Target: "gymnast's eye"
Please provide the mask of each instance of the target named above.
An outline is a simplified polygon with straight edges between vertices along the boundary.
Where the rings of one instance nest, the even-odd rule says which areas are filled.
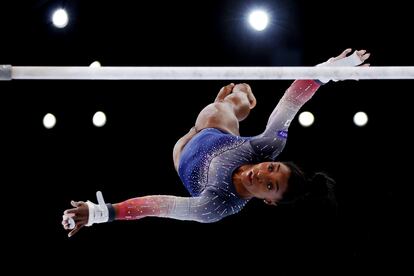
[[[270,190],[274,189],[273,188],[273,186],[271,182],[270,181],[267,185],[267,189]]]
[[[268,167],[268,171],[271,172],[273,172],[274,168],[274,166],[271,162]]]

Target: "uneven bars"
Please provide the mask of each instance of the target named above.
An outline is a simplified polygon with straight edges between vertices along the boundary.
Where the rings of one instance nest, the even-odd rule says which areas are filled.
[[[306,79],[336,79],[340,80],[351,79],[414,79],[414,66],[400,66],[342,67],[71,67],[57,66],[53,67],[47,66],[22,66],[0,65],[0,80],[26,79],[29,80],[39,79],[72,80],[283,80]]]

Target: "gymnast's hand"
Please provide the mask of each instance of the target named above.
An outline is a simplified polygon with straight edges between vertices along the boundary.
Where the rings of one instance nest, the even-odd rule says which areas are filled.
[[[348,54],[352,52],[352,48],[347,48],[349,49],[344,50],[341,54],[335,57],[330,58],[329,60],[323,63],[317,65],[317,67],[321,66],[324,67],[338,67],[343,66],[350,67],[357,66],[366,67],[370,66],[370,64],[364,62],[370,57],[370,53],[369,52],[368,54],[366,50],[355,50],[352,54],[348,56]],[[330,81],[331,79],[327,78],[320,78],[319,81],[323,82],[321,83],[326,83]],[[334,81],[339,81],[336,79],[332,79]]]
[[[80,229],[88,223],[89,211],[88,206],[85,202],[79,201],[80,202],[71,201],[71,205],[76,208],[74,208],[65,210],[64,213],[63,217],[62,224],[65,230],[72,230],[68,233],[68,237],[70,237],[77,233]]]
[[[371,65],[369,63],[365,63],[366,60],[370,57],[370,53],[369,52],[368,54],[366,50],[355,50],[353,54],[349,56],[347,55],[352,52],[352,48],[347,48],[349,49],[344,50],[341,54],[336,57],[333,57],[329,59],[326,63],[328,63],[327,67],[328,66],[355,66],[357,65],[366,67]],[[353,63],[348,63],[350,64],[338,62],[346,58],[350,58]]]

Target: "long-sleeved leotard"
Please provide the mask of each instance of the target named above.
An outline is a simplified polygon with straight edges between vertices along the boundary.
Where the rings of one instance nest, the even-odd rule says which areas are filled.
[[[180,178],[192,197],[181,197],[162,195],[157,195],[134,198],[112,206],[110,212],[115,214],[115,219],[124,220],[138,219],[148,216],[165,217],[182,220],[191,220],[201,222],[214,222],[240,211],[248,201],[239,197],[232,182],[233,172],[239,167],[245,164],[251,164],[273,160],[280,154],[286,143],[288,127],[296,114],[305,102],[309,100],[320,86],[318,82],[311,80],[297,80],[288,88],[269,118],[265,131],[260,135],[253,137],[245,137],[235,136],[213,128],[204,129],[197,134],[186,144],[181,155],[178,171]]]

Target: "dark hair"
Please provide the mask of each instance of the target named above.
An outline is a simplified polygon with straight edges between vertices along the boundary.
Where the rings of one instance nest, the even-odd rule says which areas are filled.
[[[291,173],[288,182],[288,187],[280,203],[283,204],[288,204],[303,205],[307,208],[311,206],[324,207],[329,207],[336,212],[337,204],[335,193],[335,186],[336,182],[324,172],[319,172],[313,173],[309,176],[306,175],[302,169],[292,162],[283,162],[291,171]]]

